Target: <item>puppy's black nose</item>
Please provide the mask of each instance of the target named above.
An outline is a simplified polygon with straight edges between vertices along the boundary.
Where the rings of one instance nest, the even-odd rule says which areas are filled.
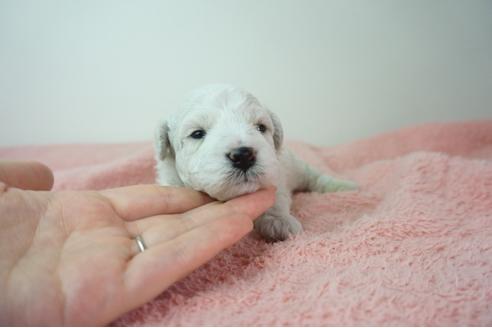
[[[250,147],[240,147],[232,150],[227,156],[232,163],[234,167],[243,170],[241,171],[246,171],[255,164],[256,158],[256,153],[254,149]]]

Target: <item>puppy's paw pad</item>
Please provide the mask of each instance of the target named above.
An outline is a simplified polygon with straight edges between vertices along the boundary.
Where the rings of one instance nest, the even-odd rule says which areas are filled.
[[[302,226],[294,217],[287,219],[283,218],[269,217],[259,218],[255,224],[255,228],[262,237],[269,241],[282,241],[287,239],[290,235],[294,235],[302,232]]]

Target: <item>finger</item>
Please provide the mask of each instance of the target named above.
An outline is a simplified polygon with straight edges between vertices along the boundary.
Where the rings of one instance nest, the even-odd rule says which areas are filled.
[[[50,190],[53,185],[54,179],[52,171],[45,165],[41,163],[32,161],[0,161],[0,180],[9,186],[12,187],[28,190]]]
[[[127,223],[127,229],[132,236],[140,235],[144,240],[147,247],[151,248],[156,245],[164,243],[200,226],[208,223],[225,216],[233,217],[239,214],[244,216],[244,213],[240,213],[222,203],[214,202],[202,206],[180,215],[161,215],[139,220],[131,221]],[[136,243],[133,248],[133,254],[138,254],[138,248]]]
[[[253,194],[244,195],[226,203],[215,202],[207,204],[189,211],[181,215],[166,215],[156,216],[144,219],[132,221],[127,224],[128,231],[134,236],[141,235],[145,241],[148,247],[161,243],[214,220],[219,217],[241,215],[245,215],[252,221],[262,213],[272,206],[274,201],[274,189],[260,191]],[[133,251],[137,252],[136,245]]]
[[[126,220],[135,220],[140,218],[163,214],[167,214],[180,213],[205,204],[213,200],[204,194],[187,188],[171,187],[166,187],[155,185],[138,185],[100,191],[108,199],[119,216]]]
[[[255,219],[263,213],[274,204],[275,200],[275,191],[276,191],[274,187],[269,187],[271,188],[261,190],[257,192],[249,194],[227,201],[225,205],[235,210],[246,214],[253,220]]]
[[[160,294],[163,290],[211,259],[222,250],[236,242],[253,229],[253,223],[248,215],[238,215],[234,217],[227,216],[222,217],[183,234],[174,239],[148,249],[136,256],[129,262],[125,276],[125,283],[129,295],[132,295],[134,303],[130,306],[138,306]]]

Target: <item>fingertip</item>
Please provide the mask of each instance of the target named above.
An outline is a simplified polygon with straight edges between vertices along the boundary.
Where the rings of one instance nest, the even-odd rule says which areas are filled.
[[[199,192],[201,196],[204,203],[204,204],[216,201],[217,200],[211,197],[207,194],[203,192],[199,191],[198,194]]]
[[[51,190],[53,186],[54,182],[54,175],[51,169],[46,165],[42,163],[38,162],[33,162],[33,165],[36,165],[36,170],[38,171],[40,182],[41,180],[41,187],[40,185],[41,190]]]
[[[269,186],[256,192],[257,196],[263,198],[271,203],[270,206],[275,202],[276,198],[276,194],[277,188],[274,186]]]
[[[237,216],[237,220],[241,222],[242,228],[241,234],[243,236],[252,231],[254,227],[253,222],[248,214],[241,214]]]
[[[252,221],[262,214],[272,206],[275,202],[275,188],[269,187],[265,189],[262,189],[253,193],[247,194],[230,200],[225,203],[236,211],[246,214]]]
[[[0,180],[12,187],[29,190],[49,190],[52,188],[54,181],[53,173],[49,167],[37,161],[8,161],[2,160],[0,163]]]

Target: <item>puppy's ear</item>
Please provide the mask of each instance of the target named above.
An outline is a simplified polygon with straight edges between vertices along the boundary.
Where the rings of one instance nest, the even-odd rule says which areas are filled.
[[[175,154],[169,139],[169,127],[167,122],[162,122],[158,127],[155,137],[155,147],[156,155],[157,159],[162,161],[169,157],[174,158]]]
[[[269,109],[268,112],[270,116],[273,123],[274,129],[273,137],[274,145],[276,150],[280,150],[281,147],[283,143],[283,129],[280,121],[277,115],[271,111]]]

